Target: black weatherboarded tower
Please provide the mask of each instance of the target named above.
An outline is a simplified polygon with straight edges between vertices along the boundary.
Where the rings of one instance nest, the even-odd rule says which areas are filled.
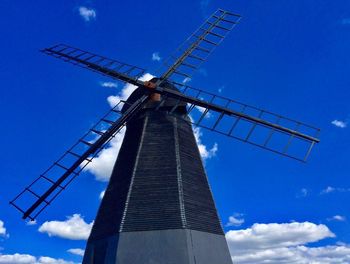
[[[230,264],[231,259],[193,132],[192,125],[196,125],[262,148],[302,161],[306,161],[314,145],[319,142],[318,135],[319,129],[283,116],[188,86],[186,83],[206,59],[240,20],[240,16],[224,10],[219,9],[204,22],[176,51],[165,63],[166,69],[157,77],[147,81],[142,80],[146,70],[69,46],[61,44],[41,50],[46,54],[138,87],[126,101],[121,101],[43,173],[13,199],[10,203],[23,214],[23,219],[28,218],[34,220],[83,170],[110,141],[118,133],[126,126],[125,136],[106,191],[89,237],[83,261],[86,264]]]
[[[165,102],[164,106],[155,111],[159,102],[151,102],[128,123],[124,140],[107,189],[104,196],[87,245],[83,263],[131,263],[135,264],[154,263],[204,263],[232,263],[224,235],[220,223],[192,129],[191,124],[186,120],[186,105],[178,106],[172,115],[168,114],[172,107],[176,105],[176,100],[169,99]],[[137,89],[129,100],[142,95]]]

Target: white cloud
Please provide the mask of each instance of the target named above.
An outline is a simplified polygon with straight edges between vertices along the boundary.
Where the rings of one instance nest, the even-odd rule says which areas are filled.
[[[91,173],[95,176],[96,180],[105,182],[108,181],[111,175],[113,168],[115,162],[121,146],[125,133],[125,127],[119,132],[115,136],[110,142],[107,147],[100,152],[92,161],[92,162],[85,167],[83,171],[87,171]]]
[[[110,106],[113,107],[117,105],[120,101],[120,97],[118,96],[110,95],[112,96],[107,97],[107,101]]]
[[[328,186],[328,187],[322,190],[321,190],[320,194],[327,194],[335,192],[349,192],[350,190],[350,188],[337,188],[330,186]]]
[[[125,84],[121,91],[118,94],[114,96],[113,95],[108,97],[107,100],[110,106],[113,107],[121,100],[126,100],[137,87],[137,86],[128,83],[126,84]],[[142,81],[148,81],[154,77],[154,76],[148,73],[146,73],[139,79]]]
[[[31,226],[32,226],[37,224],[37,221],[35,220],[30,220],[26,222],[26,225]]]
[[[87,171],[93,174],[98,181],[108,181],[110,177],[123,140],[125,133],[125,128],[123,128],[110,142],[105,149],[102,150],[84,169],[84,171]],[[117,95],[108,96],[107,100],[110,106],[110,107],[114,107],[121,100],[126,100],[137,87],[137,86],[127,83]],[[147,81],[153,78],[154,76],[146,72],[140,79],[142,81]],[[118,109],[120,110],[122,106]]]
[[[334,215],[333,217],[326,219],[329,221],[342,221],[340,222],[346,221],[346,217],[344,216],[338,215]]]
[[[79,248],[71,248],[73,249],[69,249],[66,251],[72,254],[78,255],[79,256],[83,256],[85,251],[83,249]]]
[[[205,114],[204,113],[206,109],[206,108],[199,106],[195,106],[196,111],[197,109],[201,114]],[[211,113],[208,111],[204,117],[205,118],[210,118],[211,117]]]
[[[4,255],[0,254],[0,263],[4,263],[8,264],[12,263],[21,264],[23,263],[28,264],[36,263],[36,258],[33,256],[25,254],[21,254],[15,253],[17,254],[9,255]]]
[[[40,257],[38,258],[34,256],[27,254],[22,254],[17,253],[10,255],[0,254],[0,263],[7,264],[74,264],[74,262],[68,261],[66,261],[62,259],[56,259],[49,257]]]
[[[321,194],[325,194],[333,192],[336,190],[334,187],[328,186],[327,188],[321,191]]]
[[[102,200],[105,194],[105,190],[104,190],[100,193],[99,198],[101,200]]]
[[[245,254],[239,254],[235,256],[231,256],[234,263],[241,264],[261,264],[265,263],[274,264],[288,264],[292,263],[299,264],[343,264],[350,263],[350,246],[332,246],[314,247],[298,246],[296,247],[286,247],[269,249],[252,251],[248,252]]]
[[[30,255],[25,254],[21,254],[15,253],[17,254],[10,255],[6,255],[0,254],[0,263],[8,263],[6,264],[14,263],[18,264],[25,263],[34,263],[36,262],[36,258]]]
[[[39,232],[46,233],[50,236],[56,236],[72,240],[86,240],[90,233],[93,223],[93,221],[89,224],[85,222],[83,218],[78,214],[74,214],[73,216],[67,217],[67,220],[63,221],[48,221],[42,224],[39,228]]]
[[[203,160],[206,160],[211,158],[215,156],[218,150],[218,144],[216,143],[209,149],[208,150],[207,146],[202,143],[201,140],[202,133],[199,127],[193,127],[194,134],[196,139],[200,154]]]
[[[35,264],[74,264],[74,262],[70,261],[66,261],[62,259],[57,259],[49,257],[41,257],[37,260],[39,261]]]
[[[118,86],[119,85],[115,82],[102,82],[99,84],[103,87],[113,88],[117,88]]]
[[[160,54],[159,56],[159,52],[154,52],[152,55],[152,61],[160,61],[161,59]]]
[[[82,18],[87,22],[91,21],[91,20],[96,18],[96,11],[94,9],[85,7],[86,6],[80,6],[79,9],[79,13]]]
[[[7,237],[9,237],[9,234],[8,234],[4,225],[4,223],[1,219],[0,222],[0,236]]]
[[[262,249],[266,248],[277,247],[294,246],[311,242],[315,242],[327,237],[334,237],[334,234],[323,224],[318,225],[308,222],[298,223],[300,222],[293,222],[291,223],[284,223],[280,224],[276,223],[264,224],[255,224],[250,228],[243,230],[232,230],[227,232],[227,238],[234,246],[235,250],[249,248],[249,247]]]
[[[319,241],[326,238],[332,238],[336,236],[329,230],[327,226],[321,224],[317,225],[309,222],[295,222],[291,223],[285,223],[255,224],[250,228],[242,230],[231,230],[226,233],[226,237],[234,264],[235,263],[252,263],[256,264],[263,263],[270,263],[277,264],[286,263],[311,264],[350,263],[350,256],[349,258],[350,247],[342,245],[319,247],[305,247],[306,244]]]
[[[243,214],[239,213],[235,213],[231,216],[230,216],[228,220],[229,220],[227,224],[225,225],[228,227],[234,226],[237,227],[242,225],[245,221],[243,217]]]
[[[339,221],[345,221],[346,219],[346,217],[344,216],[339,215],[335,215],[334,217],[333,215],[333,219]]]
[[[346,122],[335,119],[336,120],[334,120],[330,123],[337,127],[341,128],[345,128],[347,127],[347,123]]]

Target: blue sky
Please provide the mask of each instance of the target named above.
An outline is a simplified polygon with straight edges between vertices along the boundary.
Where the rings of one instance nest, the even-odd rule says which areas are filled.
[[[19,213],[8,205],[8,201],[44,170],[93,124],[110,107],[107,101],[126,89],[122,83],[116,83],[117,87],[105,87],[101,85],[112,80],[53,59],[38,52],[42,48],[62,42],[145,68],[152,74],[173,50],[194,31],[205,18],[219,7],[241,14],[244,18],[193,78],[191,85],[282,114],[321,127],[321,142],[314,150],[308,163],[304,164],[203,130],[200,139],[208,154],[205,163],[217,207],[223,223],[233,258],[236,263],[258,263],[269,258],[272,263],[309,263],[314,260],[320,263],[350,263],[350,225],[349,153],[350,144],[348,123],[350,115],[349,99],[350,71],[350,4],[347,0],[300,1],[286,0],[216,1],[210,0],[180,1],[36,1],[35,5],[29,1],[16,1],[4,0],[0,2],[1,51],[0,77],[2,81],[2,94],[0,98],[1,132],[0,143],[3,148],[1,153],[0,218],[0,263],[65,263],[81,261],[81,256],[67,252],[71,249],[85,249],[84,233],[87,235],[100,201],[99,196],[107,184],[89,172],[80,175],[60,198],[42,214],[35,225],[28,225],[22,221]],[[259,237],[264,239],[265,243],[259,245]],[[67,231],[70,226],[73,232]]]

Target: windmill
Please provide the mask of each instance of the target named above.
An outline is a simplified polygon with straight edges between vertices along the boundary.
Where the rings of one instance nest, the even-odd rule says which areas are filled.
[[[83,263],[114,263],[121,264],[176,263],[225,264],[232,263],[226,242],[193,132],[192,125],[199,126],[300,161],[306,161],[314,145],[318,142],[319,129],[295,120],[188,86],[186,82],[240,20],[241,16],[224,10],[218,9],[188,38],[164,64],[166,68],[159,76],[143,82],[144,69],[63,44],[41,50],[46,54],[115,79],[138,86],[126,101],[122,100],[42,174],[13,199],[10,203],[22,213],[24,219],[34,220],[84,169],[113,138],[125,128],[125,136],[107,188],[87,243]]]

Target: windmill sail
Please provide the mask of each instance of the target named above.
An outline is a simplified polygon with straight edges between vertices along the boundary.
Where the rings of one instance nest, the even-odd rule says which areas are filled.
[[[123,114],[120,109],[124,106],[125,102],[121,101],[105,115],[82,137],[42,174],[38,177],[9,203],[19,210],[23,215],[23,219],[29,218],[33,220],[65,189],[107,144],[119,133],[126,123],[129,120],[141,109],[148,99],[148,95],[145,95],[128,107]]]
[[[236,101],[179,83],[172,83],[181,91],[179,92],[160,87],[156,88],[154,92],[160,92],[163,96],[163,100],[169,97],[174,98],[178,100],[178,104],[173,107],[174,110],[179,104],[184,102],[188,103],[187,110],[191,117],[191,121],[194,125],[206,128],[210,130],[271,151],[301,161],[306,161],[314,145],[319,142],[318,138],[320,130],[312,126],[271,112]]]
[[[113,59],[111,59],[86,51],[70,46],[63,44],[59,44],[52,47],[41,50],[44,53],[51,56],[73,64],[74,65],[94,71],[106,76],[114,78],[119,80],[137,85],[137,79],[141,77],[145,73],[145,69],[118,61]]]
[[[241,16],[221,9],[219,9],[211,15],[184,43],[180,45],[174,53],[169,58],[165,60],[164,65],[159,70],[162,79],[182,80],[187,81],[190,79],[194,71],[198,69],[214,50],[225,38],[230,31],[239,23]]]
[[[241,16],[221,9],[218,9],[181,45],[177,49],[169,58],[165,60],[164,64],[158,71],[162,74],[159,83],[163,80],[170,78],[175,81],[185,81],[190,79],[192,75],[207,59],[217,46],[220,45],[230,31],[239,23]],[[122,81],[138,85],[137,80],[145,73],[145,69],[108,58],[64,44],[60,44],[41,50],[43,53],[73,64]]]

